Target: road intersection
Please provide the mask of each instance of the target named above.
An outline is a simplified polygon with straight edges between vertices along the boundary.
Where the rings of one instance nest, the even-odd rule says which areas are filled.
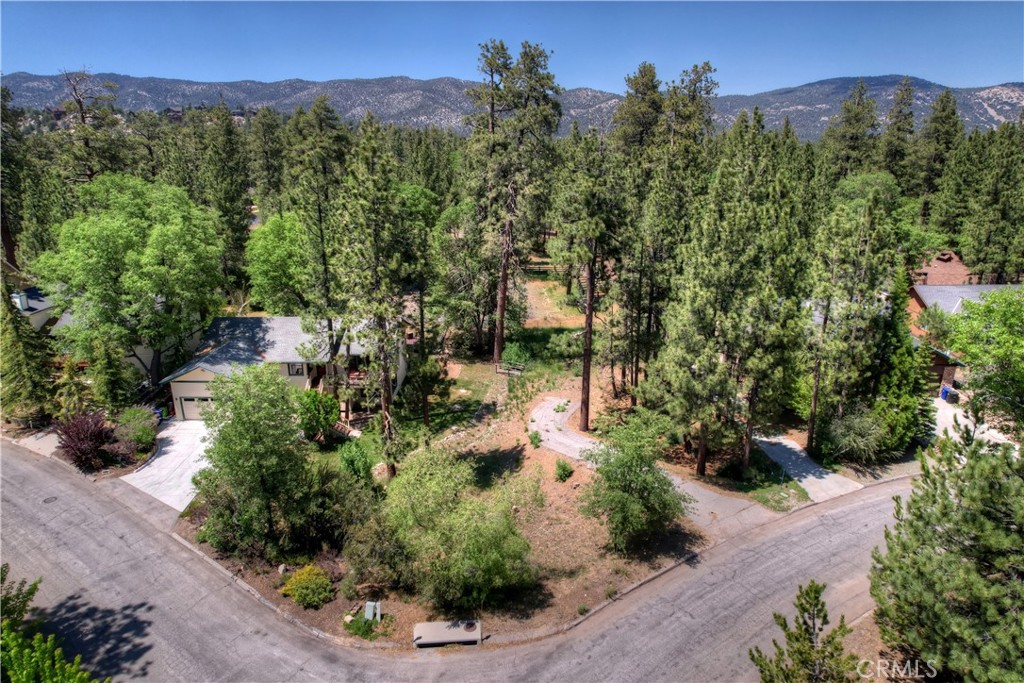
[[[704,681],[756,680],[746,650],[755,645],[767,646],[779,634],[771,618],[772,610],[788,613],[798,585],[813,579],[830,584],[825,596],[836,619],[840,613],[852,620],[872,608],[866,577],[872,547],[882,543],[882,529],[892,521],[892,496],[909,493],[909,480],[888,481],[796,512],[733,537],[617,601],[566,633],[521,645],[421,652],[346,648],[316,638],[277,616],[208,564],[104,488],[56,463],[4,442],[2,466],[2,554],[16,576],[45,577],[37,601],[61,627],[69,653],[81,653],[94,674],[122,679],[142,676],[159,681],[411,680]]]

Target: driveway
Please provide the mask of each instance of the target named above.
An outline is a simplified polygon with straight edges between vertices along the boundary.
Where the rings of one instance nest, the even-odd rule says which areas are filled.
[[[743,496],[727,494],[703,485],[695,481],[684,479],[666,471],[665,473],[678,491],[685,493],[695,500],[687,517],[700,527],[710,541],[721,540],[782,517],[781,513],[774,512]],[[579,408],[579,401],[568,401],[555,397],[547,397],[531,413],[530,429],[541,432],[543,447],[583,462],[592,467],[582,454],[600,444],[597,440],[577,432],[569,426],[569,420],[576,415]],[[560,404],[566,404],[566,409],[561,412],[554,410]]]
[[[797,443],[784,437],[757,438],[756,442],[766,455],[781,466],[799,485],[805,489],[813,502],[820,502],[861,489],[862,485],[836,473],[830,471],[815,463]]]
[[[950,403],[936,396],[933,400],[936,411],[936,435],[940,437],[946,433],[950,436],[959,440],[954,423],[954,417],[961,426],[974,426],[964,409],[960,405]],[[1007,437],[983,423],[977,429],[975,436],[978,440],[987,441],[1000,444],[1005,443],[1012,443]]]
[[[158,434],[156,454],[142,467],[121,479],[178,511],[183,511],[196,493],[192,485],[192,476],[207,465],[204,455],[206,444],[202,441],[206,434],[206,427],[202,421],[185,421],[173,420],[162,424]]]

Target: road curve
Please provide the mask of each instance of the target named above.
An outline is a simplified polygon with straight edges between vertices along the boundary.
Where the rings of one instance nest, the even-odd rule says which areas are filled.
[[[891,521],[893,495],[907,495],[909,481],[886,482],[797,512],[721,544],[703,554],[697,564],[676,569],[608,607],[566,634],[519,646],[419,652],[347,649],[315,639],[269,611],[168,535],[138,518],[129,508],[81,476],[4,441],[2,459],[0,552],[15,576],[45,577],[36,602],[65,636],[66,651],[81,654],[94,673],[120,680],[142,677],[158,681],[490,681],[732,681],[757,679],[746,653],[752,645],[767,645],[778,632],[771,619],[773,609],[788,614],[797,586],[813,578],[830,584],[826,596],[836,622],[840,612],[854,618],[872,607],[866,580],[871,548],[881,542],[883,526]]]

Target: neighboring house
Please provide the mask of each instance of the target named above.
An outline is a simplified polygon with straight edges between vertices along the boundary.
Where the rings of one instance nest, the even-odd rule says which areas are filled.
[[[968,284],[972,282],[972,276],[970,271],[959,256],[954,252],[946,250],[940,253],[928,261],[924,262],[919,270],[914,273],[914,283],[921,285],[957,285]]]
[[[911,331],[918,336],[923,336],[925,332],[916,326],[917,317],[924,309],[937,308],[948,314],[957,314],[963,311],[963,301],[980,302],[983,294],[1013,285],[913,285],[910,290],[910,300],[907,308],[910,319]]]
[[[61,329],[73,323],[71,311],[65,311],[59,317],[50,297],[37,287],[26,287],[11,294],[11,299],[17,309],[26,317],[35,330],[43,330],[52,337]],[[129,362],[145,375],[153,360],[155,350],[141,345],[133,348],[131,354],[124,358]],[[201,337],[202,327],[194,331],[185,343],[185,349],[189,352],[193,351]],[[170,346],[162,350],[165,357],[174,351],[174,346]]]
[[[15,307],[27,318],[34,329],[38,331],[55,318],[54,303],[38,287],[27,287],[10,295]]]
[[[264,363],[275,364],[290,384],[301,389],[318,388],[327,371],[325,362],[309,362],[299,350],[313,346],[314,337],[303,331],[299,317],[223,317],[213,320],[192,359],[163,380],[162,384],[170,384],[177,419],[190,420],[200,419],[200,408],[211,399],[209,383],[217,376],[230,374],[235,367]],[[336,368],[337,373],[347,378],[349,386],[358,388],[367,384],[366,351],[358,342],[347,346],[350,358],[348,368]],[[401,385],[407,372],[407,363],[403,348],[396,363],[395,392]]]
[[[927,336],[926,332],[916,325],[919,313],[927,309],[938,309],[950,315],[962,313],[964,301],[980,303],[982,295],[1006,287],[1011,287],[1020,285],[913,285],[910,290],[910,299],[908,303],[909,323],[911,332],[915,337],[922,338]],[[957,368],[963,365],[948,352],[931,347],[933,354],[931,369],[943,385],[955,386]]]

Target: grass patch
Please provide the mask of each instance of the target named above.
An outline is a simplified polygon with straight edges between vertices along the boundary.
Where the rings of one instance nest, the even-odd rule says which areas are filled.
[[[362,614],[358,614],[350,622],[344,623],[344,629],[351,635],[370,641],[374,641],[379,638],[388,636],[391,632],[391,628],[394,622],[394,616],[389,614],[382,615],[381,621],[377,622],[372,619],[368,619]]]
[[[750,467],[744,477],[741,472],[741,462],[739,458],[735,458],[719,470],[717,476],[707,478],[713,483],[725,488],[746,494],[760,504],[774,511],[785,512],[810,499],[806,491],[785,472],[781,466],[773,461],[761,450],[755,446],[751,449]]]

